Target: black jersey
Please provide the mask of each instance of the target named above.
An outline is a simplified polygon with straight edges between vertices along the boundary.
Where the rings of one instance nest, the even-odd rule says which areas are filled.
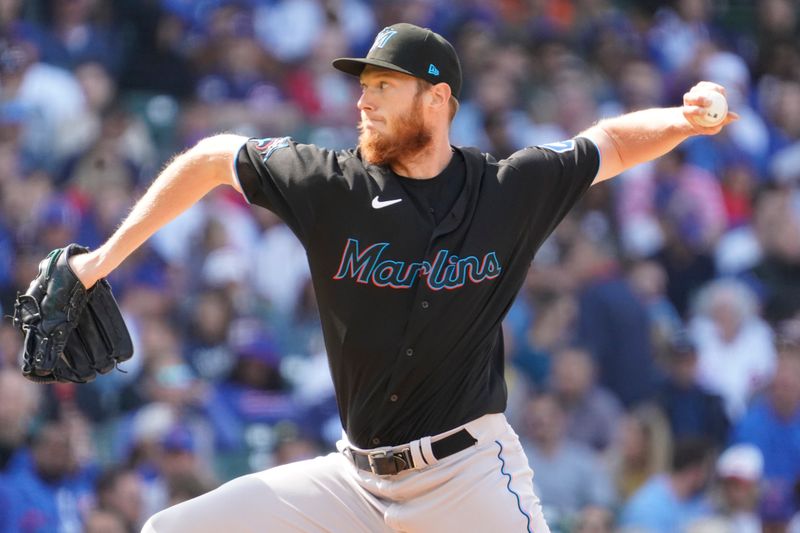
[[[463,157],[460,152],[454,152],[450,162],[440,174],[430,179],[416,179],[398,176],[396,178],[417,208],[424,215],[432,218],[434,225],[438,225],[449,213],[462,190],[466,176],[466,171]]]
[[[439,221],[418,208],[393,171],[365,163],[357,150],[333,151],[283,138],[250,139],[236,156],[237,176],[248,202],[271,209],[289,225],[306,248],[342,423],[352,443],[363,448],[398,444],[450,429],[488,413],[504,412],[506,401],[501,323],[524,280],[536,250],[591,184],[599,168],[599,151],[590,140],[582,138],[520,150],[501,162],[472,148],[456,148],[465,161],[465,183],[446,216]]]

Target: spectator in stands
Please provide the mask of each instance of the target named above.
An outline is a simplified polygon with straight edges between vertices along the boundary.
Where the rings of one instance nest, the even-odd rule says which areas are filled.
[[[97,112],[97,131],[95,139],[74,152],[64,163],[61,174],[56,184],[67,189],[82,205],[84,211],[89,212],[91,216],[86,216],[88,222],[92,222],[99,227],[94,230],[101,234],[94,238],[104,238],[111,228],[106,227],[110,222],[103,217],[102,209],[118,209],[119,200],[107,207],[102,205],[104,193],[109,189],[122,191],[126,201],[139,182],[142,169],[140,165],[152,165],[153,148],[147,132],[142,130],[141,124],[120,104],[113,102]],[[109,216],[119,216],[125,213],[112,210]],[[122,209],[127,209],[131,206],[123,204]],[[94,210],[100,213],[90,213]]]
[[[721,446],[727,440],[730,424],[720,396],[709,392],[697,382],[697,351],[695,345],[685,332],[680,332],[672,338],[669,346],[666,379],[659,385],[655,401],[667,417],[673,436],[677,439],[692,437],[704,437],[717,446]]]
[[[609,390],[628,408],[652,396],[652,387],[658,378],[649,337],[650,323],[645,307],[635,294],[629,282],[620,276],[617,262],[608,248],[585,237],[579,237],[572,246],[566,259],[566,266],[580,288],[578,294],[578,315],[576,327],[576,340],[594,355],[598,372],[598,382]]]
[[[125,530],[131,532],[138,531],[146,518],[143,514],[142,482],[138,473],[131,469],[122,467],[113,467],[108,469],[99,476],[96,483],[97,508],[114,514],[123,521]]]
[[[208,481],[207,477],[194,472],[174,473],[169,480],[167,488],[168,496],[168,501],[167,506],[172,506],[204,494],[214,488],[214,484]]]
[[[25,39],[40,45],[47,38],[46,33],[40,25],[29,17],[24,17],[25,5],[26,3],[21,0],[8,0],[0,3],[0,35],[7,36],[19,36]]]
[[[181,357],[182,350],[181,345],[183,340],[172,326],[164,318],[151,318],[143,322],[141,333],[142,343],[140,355],[144,360],[143,372],[135,382],[129,383],[125,390],[124,404],[128,409],[137,408],[150,402],[162,402],[170,406],[177,414],[186,415],[202,405],[207,389],[206,383],[199,380],[191,368]]]
[[[231,324],[235,316],[233,304],[228,293],[222,289],[209,288],[203,291],[198,295],[190,313],[185,351],[185,358],[200,378],[213,382],[220,381],[228,376],[234,364],[235,356],[228,342],[228,335]]]
[[[16,369],[6,368],[8,369],[0,369],[0,474],[7,472],[13,457],[23,446],[30,430],[40,403],[40,397],[41,389],[24,379]]]
[[[561,349],[554,357],[551,384],[551,390],[564,411],[566,418],[566,436],[573,441],[584,445],[598,452],[605,452],[617,431],[623,409],[618,400],[608,390],[596,384],[596,370],[594,360],[589,352],[578,347]]]
[[[4,370],[10,368],[16,370],[18,353],[21,353],[22,345],[22,338],[10,322],[0,323],[0,370]],[[1,296],[0,297],[0,312],[3,311],[2,307]]]
[[[309,141],[333,148],[346,148],[354,145],[357,141],[352,125],[358,120],[357,111],[350,104],[353,97],[357,98],[357,89],[348,80],[333,73],[330,68],[330,58],[348,54],[349,47],[347,29],[354,25],[352,20],[342,20],[337,24],[329,24],[320,34],[308,60],[295,66],[286,77],[286,91],[302,112],[305,120],[321,126],[311,132]],[[344,4],[358,5],[359,2],[348,1]]]
[[[147,3],[138,3],[122,7],[117,15],[136,45],[126,48],[122,70],[119,80],[122,87],[134,93],[155,94],[165,94],[184,101],[193,94],[197,73],[190,65],[188,55],[192,48],[189,44],[190,38],[191,21],[179,13],[174,13],[173,9],[180,9],[181,3],[162,3],[158,5]]]
[[[18,105],[24,114],[22,149],[31,167],[53,169],[68,152],[74,138],[69,135],[71,123],[84,115],[86,107],[85,97],[73,73],[67,70],[39,61],[37,47],[29,41],[6,42],[0,48],[0,94],[4,102],[13,102]]]
[[[288,226],[281,221],[276,215],[266,210],[258,210],[253,215],[260,225],[261,234],[252,252],[254,261],[264,267],[254,270],[254,288],[275,313],[277,320],[285,320],[292,315],[299,304],[305,284],[311,280],[305,252],[300,242]]]
[[[234,328],[232,340],[237,359],[229,379],[217,387],[217,393],[230,410],[232,415],[242,422],[276,421],[296,416],[296,406],[291,397],[290,385],[281,374],[280,368],[281,356],[273,339],[266,334],[257,330],[255,324],[247,323],[247,319],[242,319]]]
[[[568,291],[544,290],[534,292],[531,298],[533,317],[521,333],[515,338],[511,355],[511,362],[526,378],[534,386],[544,389],[551,374],[553,357],[556,352],[568,346],[573,333],[574,323],[577,316],[577,302],[573,295]]]
[[[699,239],[703,234],[697,224],[687,212],[691,210],[702,213],[703,204],[689,194],[681,196],[690,200],[685,204],[677,201],[674,205],[675,209],[671,209],[665,212],[659,211],[658,217],[663,244],[653,258],[661,264],[667,273],[667,283],[666,292],[670,300],[682,317],[688,316],[691,299],[696,291],[714,278],[716,274],[714,261],[708,246],[710,242]],[[720,204],[718,212],[724,214]],[[710,180],[708,184],[717,185]]]
[[[773,322],[794,318],[800,311],[800,218],[796,206],[796,193],[786,189],[769,189],[762,192],[756,200],[754,227],[761,256],[751,272],[754,277],[760,283],[759,287],[764,296],[764,314],[766,319]]]
[[[298,424],[304,417],[303,409],[293,396],[290,384],[283,376],[280,369],[281,355],[274,339],[259,329],[257,321],[250,318],[238,320],[233,326],[231,340],[237,358],[229,378],[214,386],[205,406],[206,412],[210,418],[218,446],[234,457],[224,465],[226,478],[258,468],[265,468],[272,464],[275,441],[271,436],[278,426]]]
[[[626,414],[621,423],[609,458],[616,488],[620,501],[624,503],[648,480],[667,471],[672,450],[672,439],[669,425],[662,412],[651,405],[645,404],[634,409]]]
[[[687,77],[696,57],[709,43],[714,29],[712,3],[704,0],[680,0],[666,4],[659,2],[662,7],[656,12],[647,35],[650,52],[659,68],[667,75],[670,86],[680,85]]]
[[[719,486],[719,491],[715,505],[715,513],[724,520],[727,530],[737,533],[762,533],[762,526],[758,511],[758,506],[763,470],[763,457],[759,449],[752,445],[746,444],[737,444],[724,451],[717,461],[716,470]]]
[[[765,394],[756,398],[733,430],[733,442],[754,444],[762,453],[764,458],[764,492],[761,511],[765,523],[785,526],[792,514],[795,485],[800,477],[800,441],[797,437],[800,433],[800,346],[793,342],[780,342],[778,350],[778,361],[773,378]]]
[[[10,516],[11,531],[47,531],[54,523],[68,531],[78,531],[81,526],[81,513],[91,506],[92,497],[91,470],[78,464],[74,436],[63,422],[46,422],[33,435],[30,448],[16,455],[9,469],[6,480],[12,488],[7,512]]]
[[[192,478],[199,484],[206,487],[212,487],[214,483],[213,474],[208,471],[207,464],[199,452],[197,439],[189,426],[179,423],[172,426],[160,441],[162,452],[160,466],[160,472],[167,486],[170,499],[182,497],[178,490],[185,480]]]
[[[628,277],[633,290],[646,307],[651,326],[650,338],[657,363],[663,368],[668,358],[664,356],[669,350],[669,344],[672,338],[679,333],[683,326],[680,316],[666,294],[667,277],[664,268],[656,262],[651,260],[639,260],[631,265],[628,272]]]
[[[16,531],[19,519],[16,501],[18,497],[17,488],[12,480],[8,475],[16,463],[23,447],[40,402],[39,388],[25,380],[16,369],[0,368],[0,531]]]
[[[698,439],[689,439],[676,442],[672,456],[671,465],[668,473],[653,476],[632,496],[622,509],[620,521],[621,526],[629,528],[639,528],[650,533],[672,533],[683,531],[691,522],[711,514],[710,504],[706,499],[705,491],[712,469],[712,449],[706,441]]]
[[[35,222],[36,240],[45,248],[52,249],[61,246],[63,242],[75,242],[80,222],[80,214],[74,203],[64,196],[54,195],[49,198],[40,208],[36,216]]]
[[[797,111],[796,103],[800,95],[800,83],[795,76],[791,75],[781,79],[771,80],[772,84],[763,86],[764,93],[765,109],[771,128],[772,153],[769,163],[769,173],[775,182],[782,184],[796,184],[800,174],[797,167],[800,149],[800,115]]]
[[[725,205],[728,229],[719,239],[714,248],[714,261],[719,276],[739,276],[752,270],[762,259],[763,252],[755,230],[755,215],[759,176],[754,168],[747,162],[738,160],[728,163],[721,172],[723,197]]]
[[[574,533],[612,533],[614,530],[614,517],[613,513],[610,509],[603,507],[586,507],[581,512],[574,529]]]
[[[54,0],[46,4],[49,9],[48,39],[42,48],[43,60],[66,69],[73,69],[82,62],[88,60],[95,60],[103,64],[109,71],[118,72],[120,64],[120,51],[119,34],[110,27],[110,12],[107,5],[101,2],[93,2],[89,0]]]
[[[543,511],[549,523],[567,523],[576,519],[584,508],[591,506],[610,508],[614,505],[616,498],[609,474],[590,448],[566,438],[566,417],[556,398],[547,392],[531,398],[528,406],[527,418],[522,437],[522,442],[531,467],[535,473],[534,482],[542,496]]]
[[[96,509],[89,512],[84,523],[84,533],[130,533],[130,529],[126,528],[124,520],[120,515],[112,511],[100,510]]]
[[[724,402],[727,414],[732,420],[736,420],[743,414],[752,395],[768,382],[775,370],[775,352],[772,329],[758,316],[758,303],[754,293],[742,282],[732,279],[714,281],[702,290],[697,297],[694,315],[689,324],[689,334],[697,349],[698,359],[697,374],[699,383],[712,392],[720,395]]]
[[[274,450],[274,463],[276,466],[313,458],[321,454],[322,450],[316,441],[300,432],[292,432],[280,439]]]

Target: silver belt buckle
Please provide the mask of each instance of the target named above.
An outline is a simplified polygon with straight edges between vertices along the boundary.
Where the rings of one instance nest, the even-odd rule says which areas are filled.
[[[414,465],[413,458],[409,448],[402,448],[395,450],[391,449],[374,451],[367,454],[368,461],[372,474],[385,475],[387,472],[380,472],[376,463],[376,459],[388,459],[390,464],[394,465],[394,472],[389,472],[391,474],[395,474],[407,469],[413,469]]]

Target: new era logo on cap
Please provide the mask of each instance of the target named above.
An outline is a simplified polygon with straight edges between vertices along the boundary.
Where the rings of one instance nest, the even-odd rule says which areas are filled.
[[[439,76],[440,73],[438,69],[434,64],[430,64],[428,69],[428,73],[435,76]]]

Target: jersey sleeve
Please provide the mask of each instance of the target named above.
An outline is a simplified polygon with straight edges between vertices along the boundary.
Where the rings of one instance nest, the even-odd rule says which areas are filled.
[[[533,218],[532,223],[544,236],[549,235],[570,210],[582,197],[596,177],[600,166],[600,153],[596,145],[589,138],[578,137],[565,141],[525,148],[514,153],[502,162],[514,169],[511,179],[516,182],[513,189],[524,198]]]
[[[312,145],[298,143],[289,137],[249,139],[239,150],[235,159],[236,177],[249,204],[261,206],[275,213],[291,228],[301,241],[305,242],[314,223],[315,207],[324,197],[329,178],[339,173],[338,162],[335,152]]]

